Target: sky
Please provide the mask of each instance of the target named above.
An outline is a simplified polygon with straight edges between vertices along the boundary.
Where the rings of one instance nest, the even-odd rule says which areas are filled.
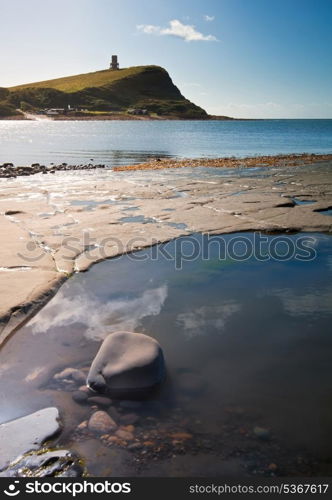
[[[8,86],[98,70],[107,68],[112,54],[118,54],[120,67],[154,64],[165,67],[174,82],[185,96],[212,114],[249,118],[332,118],[332,0],[55,0],[0,0],[1,33],[0,72],[0,86]]]

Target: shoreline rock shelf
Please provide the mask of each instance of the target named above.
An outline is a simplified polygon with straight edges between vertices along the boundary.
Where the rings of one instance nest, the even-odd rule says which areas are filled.
[[[234,157],[206,158],[160,158],[137,164],[116,166],[112,167],[113,172],[124,171],[129,172],[134,170],[154,170],[190,167],[236,168],[250,168],[258,166],[272,167],[276,166],[281,167],[301,166],[313,163],[332,161],[332,154],[311,154],[305,153],[299,154],[295,154],[275,155],[267,155],[263,156],[238,158]],[[39,163],[34,163],[29,166],[16,166],[11,162],[5,162],[0,167],[0,178],[15,178],[21,176],[28,176],[40,173],[45,174],[53,174],[57,171],[91,170],[111,168],[104,164],[82,164],[72,165],[65,163],[46,166]]]
[[[158,342],[153,338],[143,334],[130,332],[116,332],[109,335],[103,342],[92,364],[88,375],[87,382],[88,387],[97,392],[109,394],[110,396],[122,398],[137,397],[143,397],[147,395],[162,382],[165,377],[165,368],[163,352]]]

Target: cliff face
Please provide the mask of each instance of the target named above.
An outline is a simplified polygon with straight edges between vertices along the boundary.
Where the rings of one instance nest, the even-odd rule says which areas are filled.
[[[175,116],[181,118],[199,118],[203,119],[209,117],[205,111],[185,98],[173,83],[167,71],[159,66],[142,66],[117,70],[108,70],[22,85],[3,90],[6,103],[17,108],[31,108],[37,110],[47,108],[70,106],[80,108],[85,108],[92,111],[126,111],[130,108],[146,109],[150,112],[165,116]]]

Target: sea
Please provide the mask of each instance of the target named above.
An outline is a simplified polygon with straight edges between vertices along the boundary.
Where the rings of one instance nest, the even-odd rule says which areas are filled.
[[[12,162],[16,165],[28,165],[35,162],[47,164],[64,162],[74,164],[101,163],[110,166],[137,164],[154,158],[237,157],[283,154],[284,153],[332,153],[332,119],[310,119],[292,120],[288,119],[217,121],[180,121],[176,120],[154,121],[56,121],[42,119],[34,121],[0,121],[0,163]]]

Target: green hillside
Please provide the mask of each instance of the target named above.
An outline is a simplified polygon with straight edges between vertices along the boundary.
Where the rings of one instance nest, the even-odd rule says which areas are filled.
[[[129,108],[140,109],[146,109],[151,113],[155,113],[162,116],[175,116],[181,118],[198,118],[203,119],[208,117],[205,111],[185,98],[174,84],[166,70],[158,66],[139,66],[117,70],[107,70],[21,85],[5,89],[0,89],[0,101],[4,105],[31,111],[36,111],[48,108],[67,108],[69,104],[71,108],[83,108],[91,111],[114,112],[127,112]]]
[[[15,91],[30,88],[51,88],[65,92],[76,92],[88,87],[99,87],[111,84],[118,80],[134,76],[143,71],[148,66],[138,67],[125,68],[114,71],[109,69],[83,74],[76,75],[43,81],[30,83],[16,86],[10,88],[9,91]],[[150,68],[154,68],[151,65]]]

